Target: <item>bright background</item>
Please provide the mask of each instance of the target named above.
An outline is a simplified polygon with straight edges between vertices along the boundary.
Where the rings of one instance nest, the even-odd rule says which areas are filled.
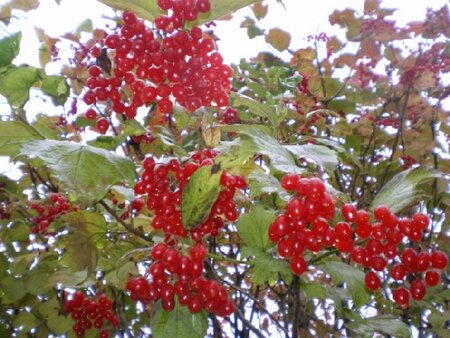
[[[96,28],[103,28],[108,21],[104,17],[114,17],[115,13],[111,8],[95,0],[64,0],[58,5],[55,0],[40,0],[40,5],[38,9],[27,12],[15,12],[16,16],[6,30],[0,26],[0,37],[15,31],[22,31],[21,51],[15,62],[19,64],[28,64],[32,66],[40,67],[38,54],[39,44],[35,31],[35,27],[42,28],[50,37],[58,37],[68,32],[75,31],[80,24],[88,18],[92,19]],[[283,5],[274,0],[267,0],[263,3],[270,5],[268,15],[256,24],[263,29],[277,27],[289,32],[292,37],[290,49],[295,50],[306,46],[308,35],[314,35],[324,32],[330,35],[337,35],[340,31],[337,26],[331,26],[328,21],[328,16],[336,9],[353,8],[359,12],[363,12],[364,0],[282,0]],[[241,58],[249,58],[255,56],[261,51],[269,51],[289,61],[289,53],[285,52],[281,54],[265,42],[263,35],[251,40],[247,37],[246,28],[240,28],[240,24],[246,16],[254,17],[250,8],[245,8],[233,14],[233,19],[228,21],[216,21],[217,25],[214,29],[215,34],[221,39],[217,43],[226,63],[238,63]],[[393,15],[399,26],[411,21],[424,19],[427,8],[437,9],[447,4],[449,0],[383,0],[382,7],[399,9]],[[63,110],[35,98],[31,93],[32,99],[25,108],[31,115],[41,111],[52,114],[60,114]],[[5,157],[0,157],[0,174],[4,174],[16,179],[20,173]],[[0,117],[8,115],[10,110],[5,100],[0,97]],[[56,65],[48,64],[47,69],[48,73],[57,73]],[[62,49],[61,54],[73,55],[72,51]],[[0,0],[0,6],[6,3],[10,0]]]

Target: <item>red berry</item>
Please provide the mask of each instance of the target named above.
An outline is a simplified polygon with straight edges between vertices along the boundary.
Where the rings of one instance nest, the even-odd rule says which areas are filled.
[[[426,293],[426,287],[424,283],[421,279],[417,278],[411,282],[410,290],[412,298],[419,301],[422,300]]]
[[[284,176],[281,182],[281,186],[286,190],[290,191],[291,190],[295,190],[296,188],[296,186],[300,178],[298,174],[291,173]]]
[[[403,308],[407,308],[409,307],[409,303],[410,295],[407,289],[403,287],[399,287],[393,291],[393,298],[395,302]]]
[[[431,263],[434,269],[444,269],[448,264],[448,257],[446,253],[442,251],[438,250],[436,251],[434,251],[431,255]]]
[[[355,206],[351,204],[348,203],[343,206],[341,210],[343,216],[346,222],[355,222],[356,218],[357,210]]]
[[[372,271],[368,271],[365,276],[365,284],[370,290],[375,291],[379,288],[381,284],[381,280],[376,273]]]
[[[295,256],[291,259],[290,266],[290,267],[294,274],[299,275],[303,274],[307,269],[307,264],[305,260],[302,256]]]
[[[440,273],[435,270],[430,270],[426,272],[425,277],[425,281],[428,286],[432,287],[437,285],[440,281]]]

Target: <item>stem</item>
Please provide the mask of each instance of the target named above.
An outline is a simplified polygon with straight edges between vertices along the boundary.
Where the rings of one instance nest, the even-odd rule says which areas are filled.
[[[103,206],[108,213],[119,223],[129,232],[142,239],[148,242],[153,243],[153,240],[150,238],[144,233],[140,231],[128,224],[122,220],[120,218],[114,211],[114,210],[107,205],[103,200],[102,200],[98,202],[98,203]]]

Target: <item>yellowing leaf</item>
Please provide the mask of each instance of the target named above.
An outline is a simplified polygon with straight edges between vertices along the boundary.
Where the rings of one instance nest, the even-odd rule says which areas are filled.
[[[251,8],[256,18],[259,20],[263,18],[267,15],[268,11],[268,5],[264,5],[260,2],[253,4]]]
[[[291,37],[289,33],[278,28],[274,28],[269,30],[269,32],[266,36],[265,40],[280,52],[285,50],[289,47],[291,39]]]
[[[39,0],[13,0],[10,4],[11,8],[20,10],[27,11],[32,10],[38,8],[39,4]]]
[[[156,0],[130,0],[126,1],[120,0],[99,0],[100,2],[105,4],[115,9],[120,10],[130,10],[134,12],[138,16],[145,19],[152,21],[160,14],[160,10],[157,5]]]

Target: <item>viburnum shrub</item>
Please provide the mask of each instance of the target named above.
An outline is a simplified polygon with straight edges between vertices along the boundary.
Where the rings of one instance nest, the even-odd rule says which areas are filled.
[[[449,121],[448,117],[450,56],[448,43],[450,22],[448,7],[427,10],[425,19],[398,26],[392,11],[375,0],[365,0],[363,10],[334,10],[328,21],[344,30],[337,37],[326,31],[295,41],[283,28],[261,28],[260,22],[273,11],[274,1],[163,0],[101,1],[115,10],[103,14],[103,24],[87,20],[78,29],[56,38],[37,27],[41,68],[18,63],[22,32],[13,32],[24,11],[38,7],[40,2],[0,5],[0,12],[8,16],[0,20],[0,155],[15,163],[0,172],[0,337],[148,337],[155,338],[361,336],[446,336],[448,331],[449,263]],[[272,48],[234,66],[227,63],[217,48],[223,26],[217,21],[248,5],[250,9],[241,25],[250,39],[261,35]],[[242,48],[236,35],[234,53],[239,56]],[[49,73],[61,65],[60,75]]]

